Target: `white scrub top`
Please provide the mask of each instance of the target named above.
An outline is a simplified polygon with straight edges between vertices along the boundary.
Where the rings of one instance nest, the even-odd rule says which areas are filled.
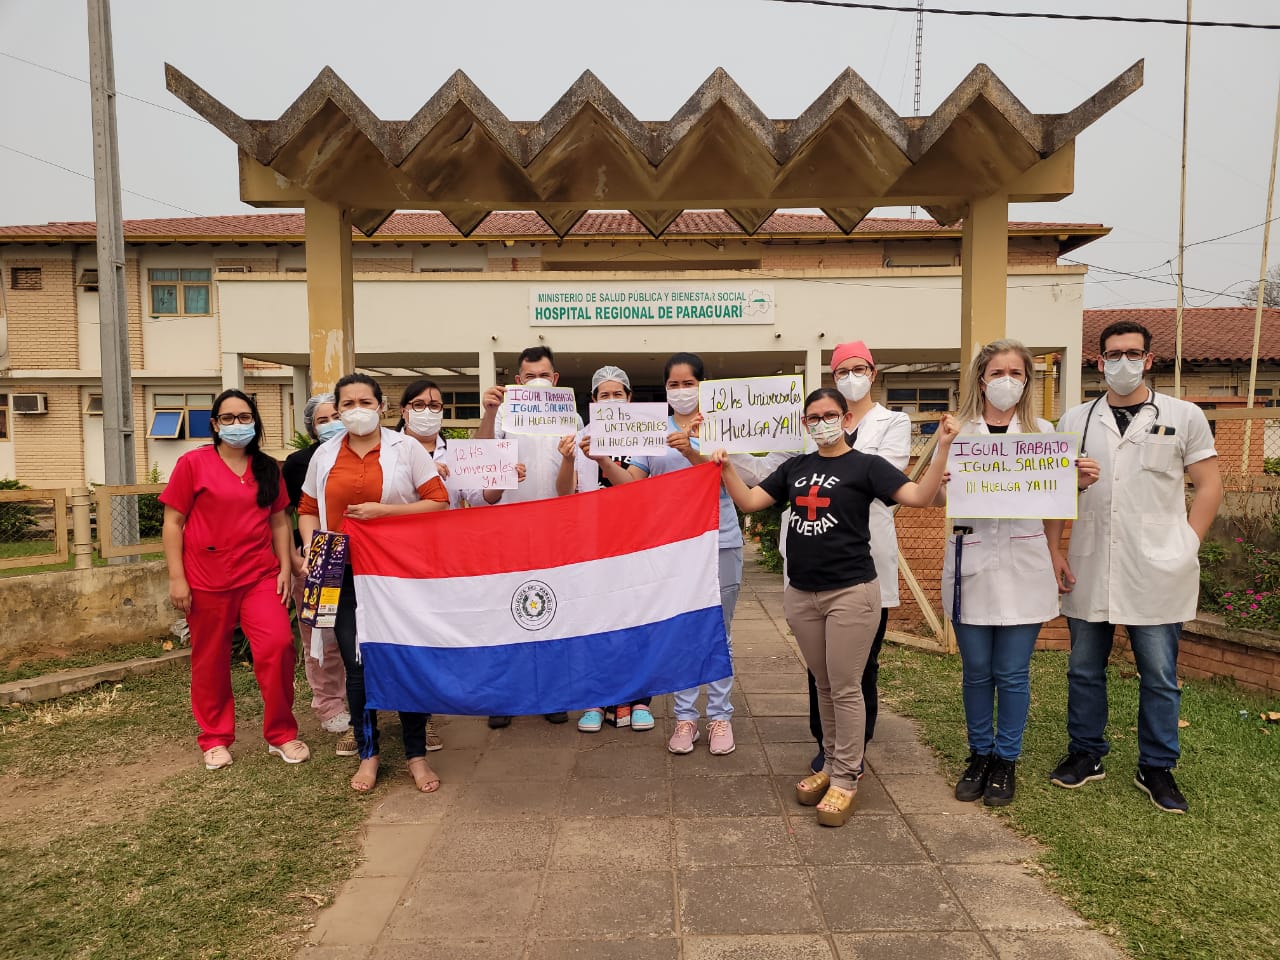
[[[560,436],[533,436],[504,432],[502,425],[502,408],[499,408],[495,423],[494,437],[500,439],[509,438],[517,440],[517,461],[525,465],[527,478],[514,490],[506,491],[501,502],[507,504],[553,498],[557,496],[556,481],[562,460],[558,447]],[[599,489],[599,473],[597,465],[579,450],[575,451],[576,493]],[[580,417],[574,434],[579,434],[583,427]]]
[[[961,624],[1007,626],[1047,622],[1058,615],[1058,592],[1042,519],[951,518],[948,522],[951,526],[971,527],[974,533],[964,535],[961,563]],[[941,580],[941,601],[947,617],[952,619],[954,607],[955,559],[955,533],[947,536]],[[962,424],[960,434],[990,433],[986,422],[982,418]],[[1010,423],[1008,434],[1021,434],[1022,430],[1016,415]],[[1053,432],[1053,426],[1048,421],[1036,420],[1040,432]]]
[[[1122,436],[1105,398],[1067,410],[1059,424],[1059,431],[1082,434],[1082,454],[1098,461],[1100,479],[1079,495],[1079,516],[1072,528],[1067,558],[1077,583],[1061,600],[1062,614],[1087,621],[1139,625],[1181,623],[1195,618],[1199,588],[1198,538],[1188,522],[1184,476],[1186,466],[1217,456],[1208,422],[1200,408],[1189,402],[1152,392],[1151,405],[1142,407]],[[1153,426],[1173,427],[1173,434],[1151,433]]]

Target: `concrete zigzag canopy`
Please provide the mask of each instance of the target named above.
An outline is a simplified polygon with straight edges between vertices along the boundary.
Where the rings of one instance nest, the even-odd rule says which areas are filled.
[[[352,223],[370,236],[395,209],[438,209],[466,236],[493,210],[534,210],[562,238],[587,210],[629,210],[657,237],[686,209],[724,209],[750,235],[778,208],[820,208],[848,233],[876,206],[920,204],[942,225],[962,218],[971,200],[1004,192],[1012,202],[1059,200],[1073,189],[1074,138],[1142,85],[1143,63],[1139,61],[1077,107],[1063,114],[1033,114],[985,64],[976,66],[929,117],[899,117],[853,69],[846,70],[796,119],[768,119],[726,72],[717,68],[669,121],[640,121],[590,71],[583,74],[540,121],[511,121],[459,70],[407,121],[380,120],[332,69],[326,67],[276,121],[242,119],[171,65],[166,65],[167,88],[239,146],[242,200],[254,206],[301,206],[309,196],[352,211]],[[1057,161],[1050,177],[1035,177],[1033,167]]]

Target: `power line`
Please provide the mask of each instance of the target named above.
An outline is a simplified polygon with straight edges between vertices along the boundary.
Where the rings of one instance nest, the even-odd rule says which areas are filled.
[[[44,64],[21,57],[0,49],[0,56],[83,84],[88,85],[89,81],[85,79]],[[207,120],[194,114],[179,110],[139,97],[116,90],[115,95],[121,98],[131,100],[191,120],[208,124]]]
[[[4,144],[0,143],[0,149],[22,156],[92,182],[94,178],[92,176],[57,163]],[[158,198],[122,188],[122,192],[136,197],[198,217],[202,215],[197,212],[181,206],[162,200]]]
[[[1091,270],[1097,270],[1107,273],[1162,285],[1177,287],[1176,282],[1168,281],[1153,277],[1107,267],[1076,260],[1066,257],[1060,258],[1069,263],[1084,266]],[[1221,291],[1216,291],[1184,285],[1182,289],[1208,294],[1214,297],[1221,296],[1233,296],[1243,301],[1248,298],[1226,292],[1233,287],[1248,281],[1237,281]]]
[[[909,7],[881,3],[851,2],[847,0],[769,0],[769,2],[807,5],[872,11],[916,14],[920,12],[932,14],[968,17],[979,17],[1090,22],[1107,22],[1131,24],[1188,26],[1187,19],[1127,16],[1095,14],[1077,14],[1007,11]],[[1190,21],[1190,26],[1266,30],[1280,30],[1280,24],[1263,24],[1248,22],[1216,21]]]
[[[1194,242],[1186,245],[1183,250],[1203,245],[1216,242],[1251,231],[1275,222],[1280,221],[1280,217],[1274,217],[1269,220],[1214,237]],[[1137,272],[1145,273],[1157,270],[1173,262],[1176,257],[1171,257],[1150,267],[1143,268]]]

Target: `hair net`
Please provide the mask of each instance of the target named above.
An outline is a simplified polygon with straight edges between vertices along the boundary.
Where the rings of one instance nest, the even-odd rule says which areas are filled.
[[[615,381],[621,383],[627,391],[631,392],[631,385],[627,374],[618,366],[607,365],[598,369],[593,375],[591,382],[591,392],[594,393],[601,384],[607,381]]]
[[[336,404],[336,399],[334,393],[323,393],[311,397],[307,400],[303,410],[303,418],[306,431],[313,440],[318,438],[314,422],[316,408],[324,404]]]

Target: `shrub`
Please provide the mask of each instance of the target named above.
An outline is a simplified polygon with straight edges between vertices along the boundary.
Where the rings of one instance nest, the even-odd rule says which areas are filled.
[[[779,539],[781,527],[782,506],[776,505],[746,516],[746,534],[749,539],[756,541],[759,545],[758,560],[765,569],[780,574],[783,570],[783,559],[779,551]]]
[[[1280,456],[1274,457],[1264,457],[1263,464],[1263,472],[1267,475],[1280,475]]]
[[[18,502],[0,503],[0,542],[16,542],[29,539],[32,535],[32,528],[36,526],[35,508],[30,503]],[[25,490],[30,488],[12,479],[0,479],[0,490]]]
[[[143,494],[138,496],[137,501],[139,528],[139,535],[141,539],[148,539],[161,536],[163,527],[163,505],[159,502],[159,494]],[[145,483],[155,484],[163,482],[159,467],[153,464],[147,476]]]
[[[1237,536],[1230,545],[1208,540],[1201,548],[1201,607],[1221,614],[1229,625],[1238,628],[1280,630],[1280,553],[1263,549]]]
[[[297,450],[301,450],[306,449],[311,446],[313,442],[309,435],[304,432],[295,429],[295,430],[287,445],[291,448]]]

